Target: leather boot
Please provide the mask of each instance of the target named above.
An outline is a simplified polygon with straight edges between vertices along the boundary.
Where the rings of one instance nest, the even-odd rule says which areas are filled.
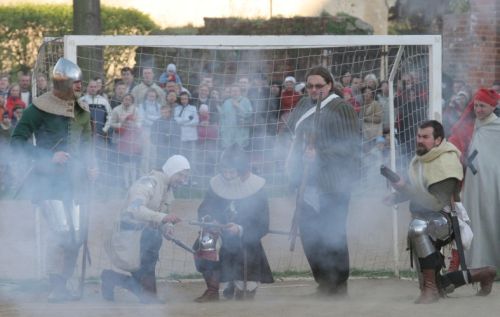
[[[101,295],[105,300],[110,301],[114,301],[114,288],[117,283],[116,282],[115,273],[119,274],[111,270],[103,270],[101,274]]]
[[[148,274],[142,277],[141,280],[142,292],[139,299],[140,299],[141,303],[148,304],[164,304],[165,302],[157,297],[157,290],[156,277],[154,273],[150,274]]]
[[[493,283],[496,276],[496,267],[492,266],[486,266],[486,267],[474,269],[469,270],[471,277],[471,283],[480,282],[480,290],[475,294],[478,296],[486,296],[491,293]]]
[[[424,269],[422,271],[423,285],[420,296],[414,303],[421,304],[427,304],[437,302],[440,296],[438,290],[436,282],[436,271],[433,269]]]
[[[67,290],[66,284],[67,280],[63,276],[55,274],[51,274],[49,277],[49,282],[51,291],[48,296],[48,302],[53,303],[59,303],[69,301],[74,301],[80,299],[68,289]]]
[[[197,297],[194,301],[199,303],[208,302],[218,301],[219,299],[219,281],[215,272],[211,274],[204,274],[204,278],[207,286],[207,288],[203,294],[199,297]]]
[[[447,271],[449,272],[453,272],[458,271],[460,264],[460,259],[458,251],[459,250],[453,249],[451,251],[450,261],[449,266]]]
[[[112,270],[104,270],[101,274],[101,294],[104,299],[110,301],[114,301],[114,288],[117,286],[124,288],[132,292],[136,296],[140,297],[141,293],[141,287],[133,277],[128,275],[116,272]]]

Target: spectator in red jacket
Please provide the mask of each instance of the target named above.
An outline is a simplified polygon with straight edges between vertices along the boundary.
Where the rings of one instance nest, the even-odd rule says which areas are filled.
[[[11,86],[7,99],[5,108],[9,115],[9,118],[12,119],[13,117],[14,108],[19,107],[23,108],[22,109],[26,108],[26,104],[25,103],[21,98],[21,92],[19,84],[15,84]]]
[[[283,91],[281,93],[281,98],[279,116],[279,122],[286,122],[289,114],[301,98],[302,96],[301,94],[295,91],[295,87],[296,81],[293,76],[289,76],[285,78]]]

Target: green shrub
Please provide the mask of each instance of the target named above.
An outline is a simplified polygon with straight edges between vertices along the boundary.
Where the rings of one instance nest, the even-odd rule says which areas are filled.
[[[22,4],[20,5],[0,6],[0,71],[13,73],[24,68],[32,68],[36,60],[38,49],[42,43],[44,37],[59,37],[73,33],[73,10],[71,5],[44,5]],[[117,35],[129,35],[148,34],[159,27],[147,16],[136,10],[102,6],[101,8],[102,34]]]

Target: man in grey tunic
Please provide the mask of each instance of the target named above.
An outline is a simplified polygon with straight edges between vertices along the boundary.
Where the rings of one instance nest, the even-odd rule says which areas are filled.
[[[498,140],[500,136],[500,119],[493,113],[498,101],[498,96],[494,90],[479,89],[474,98],[474,112],[476,117],[471,141],[467,154],[468,161],[463,192],[463,203],[469,214],[474,237],[470,250],[466,254],[467,263],[472,267],[490,265],[498,267],[500,266],[500,188],[500,170],[498,166],[498,160],[500,156],[500,144]]]

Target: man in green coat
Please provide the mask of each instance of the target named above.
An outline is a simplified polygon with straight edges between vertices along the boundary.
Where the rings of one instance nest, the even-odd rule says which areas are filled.
[[[22,117],[12,134],[11,145],[20,160],[33,161],[31,171],[22,185],[23,194],[28,194],[32,201],[42,213],[49,228],[47,263],[47,271],[51,288],[48,299],[51,303],[75,299],[67,289],[66,282],[73,274],[84,234],[81,225],[80,206],[84,199],[89,178],[95,178],[96,172],[91,154],[91,126],[88,106],[76,100],[81,89],[81,70],[77,65],[61,57],[53,68],[53,89],[37,98],[32,103],[24,112]],[[31,142],[33,136],[37,143]]]

